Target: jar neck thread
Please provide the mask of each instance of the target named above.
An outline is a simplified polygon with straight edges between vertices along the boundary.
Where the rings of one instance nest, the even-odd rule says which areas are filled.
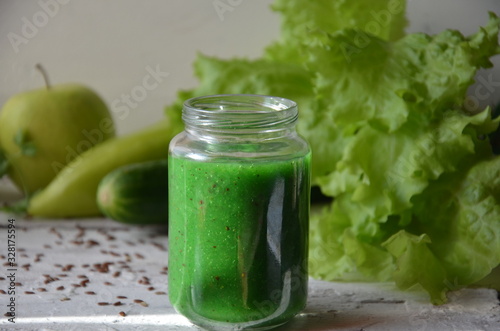
[[[209,137],[248,137],[255,136],[261,139],[283,136],[293,131],[298,117],[297,103],[287,99],[271,96],[236,94],[238,95],[217,95],[194,98],[186,101],[183,108],[182,117],[187,132],[198,136]]]

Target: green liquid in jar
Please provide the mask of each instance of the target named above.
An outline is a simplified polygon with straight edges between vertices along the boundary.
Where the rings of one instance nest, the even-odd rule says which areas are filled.
[[[226,329],[264,328],[284,323],[305,307],[307,293],[307,253],[310,183],[309,171],[311,154],[296,159],[259,161],[235,160],[204,162],[171,156],[169,162],[169,299],[176,310],[197,324],[206,327],[212,326],[219,330]]]

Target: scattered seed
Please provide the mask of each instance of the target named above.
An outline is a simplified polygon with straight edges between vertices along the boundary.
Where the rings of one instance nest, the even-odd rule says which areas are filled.
[[[26,291],[23,293],[31,295],[36,293],[31,291],[30,291]]]
[[[110,282],[104,282],[105,285],[109,286],[113,286],[114,285]]]
[[[44,280],[44,284],[48,284],[55,281],[59,280],[60,279],[56,277],[46,276],[45,275],[46,279]]]
[[[3,290],[0,289],[0,294],[7,294],[7,292]]]
[[[156,247],[162,251],[167,251],[166,247],[162,244],[154,242],[152,244]]]
[[[73,264],[68,264],[61,269],[63,271],[71,271],[74,266]]]
[[[149,305],[144,301],[139,299],[135,299],[134,302],[144,307],[148,307]]]
[[[0,281],[2,281],[6,279],[4,277],[0,277]]]
[[[139,259],[144,259],[145,258],[142,254],[138,253],[135,253],[135,256]]]
[[[150,281],[148,277],[144,276],[140,279],[139,279],[138,283],[141,284],[146,285],[150,285]]]
[[[158,291],[154,293],[157,295],[166,295],[166,292],[162,291]]]
[[[48,291],[44,288],[37,288],[37,291],[42,292],[46,292]]]
[[[51,245],[45,244],[42,246],[47,249],[51,249],[53,247],[49,246]]]
[[[60,301],[67,301],[72,300],[68,297],[63,297],[65,298],[61,298]]]
[[[18,282],[16,282],[15,285],[18,286],[22,286],[22,283]]]
[[[64,238],[63,237],[55,228],[51,228],[50,231],[50,232],[54,234],[60,239]]]
[[[85,228],[81,227],[83,226],[77,225],[76,227],[79,231],[76,236],[76,238],[80,238],[84,236],[85,234]]]
[[[127,297],[125,296],[117,296],[118,299],[127,299]]]
[[[91,248],[89,247],[100,245],[100,243],[94,240],[89,239],[88,241],[87,239],[87,248]]]
[[[90,295],[94,295],[97,294],[93,291],[86,291],[85,294]]]
[[[148,289],[146,290],[151,291],[155,290],[155,288],[151,286],[151,287],[146,288]]]
[[[55,289],[59,291],[66,289],[64,287],[64,286],[60,286]]]
[[[127,316],[125,312],[121,311],[120,310],[119,315],[123,317]]]
[[[37,255],[34,260],[35,263],[37,263],[41,261],[41,258],[40,257],[44,255],[42,254],[37,254]]]
[[[120,276],[121,272],[119,271],[117,271],[113,273],[113,277],[116,278]]]
[[[107,302],[98,302],[98,305],[103,306],[109,305],[109,303]]]
[[[118,301],[114,303],[113,302],[113,306],[119,306],[123,305],[122,302]]]
[[[108,273],[109,271],[109,266],[115,263],[113,262],[106,262],[104,263],[97,263],[93,265],[96,271],[103,273]]]
[[[77,278],[89,278],[85,275],[78,275]]]

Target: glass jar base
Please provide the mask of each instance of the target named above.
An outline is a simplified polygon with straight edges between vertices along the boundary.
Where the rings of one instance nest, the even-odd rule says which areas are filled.
[[[271,330],[281,326],[289,322],[290,321],[283,321],[276,324],[262,326],[263,323],[259,323],[251,326],[252,322],[240,323],[229,323],[213,321],[202,321],[204,322],[190,320],[191,323],[202,329],[210,331],[243,331],[241,330],[258,331]]]

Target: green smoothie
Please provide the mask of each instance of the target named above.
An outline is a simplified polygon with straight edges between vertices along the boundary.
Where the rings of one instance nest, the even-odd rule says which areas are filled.
[[[244,327],[262,327],[286,322],[305,306],[307,294],[307,252],[310,182],[309,174],[310,158],[310,154],[304,157],[285,160],[233,160],[201,161],[173,156],[169,157],[169,299],[176,310],[199,325],[209,325],[216,321],[223,323],[237,323]]]

